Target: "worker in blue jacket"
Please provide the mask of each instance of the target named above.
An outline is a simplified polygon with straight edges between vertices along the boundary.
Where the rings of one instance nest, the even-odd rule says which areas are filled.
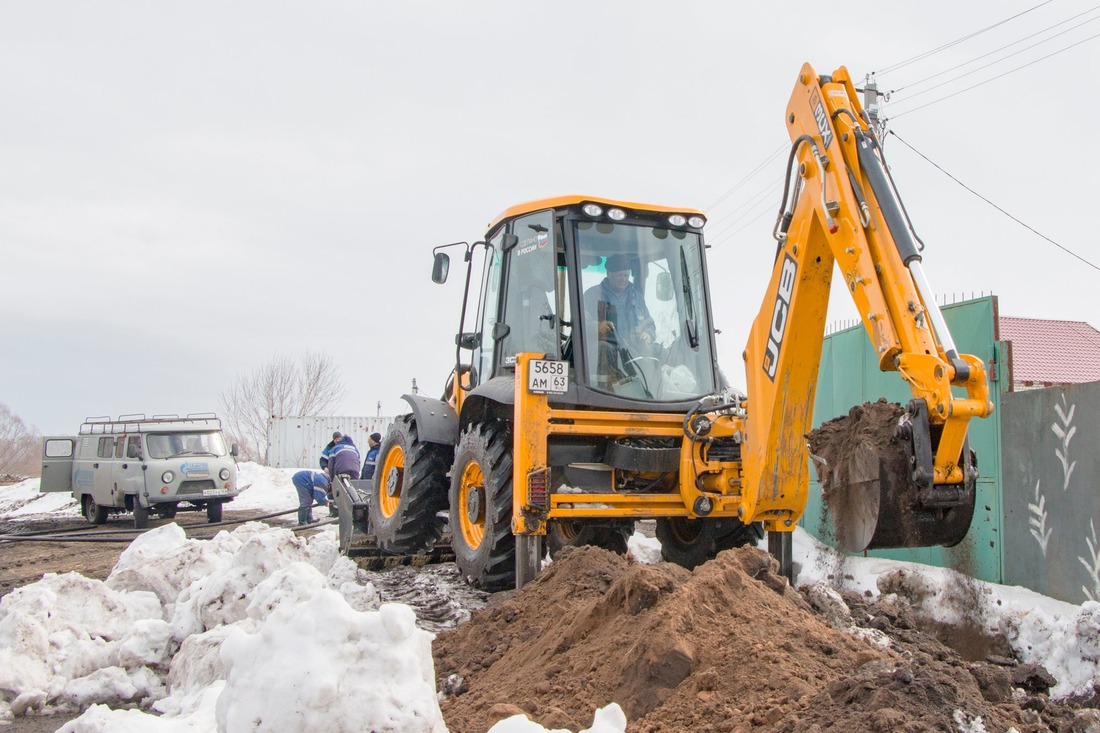
[[[330,482],[327,475],[320,471],[302,470],[295,473],[292,477],[292,482],[296,489],[299,501],[298,514],[298,526],[314,523],[312,508],[315,502],[323,506],[329,503],[328,492],[330,488]]]
[[[351,480],[359,479],[361,464],[360,454],[351,437],[336,430],[333,435],[333,440],[325,449],[322,454],[322,463],[326,464],[325,469],[331,484],[329,495],[330,500],[329,509],[329,516],[338,516],[337,506],[332,502],[334,490],[341,476]]]
[[[374,475],[382,437],[380,433],[374,432],[368,438],[368,449],[364,458],[361,474],[361,479],[372,479]]]

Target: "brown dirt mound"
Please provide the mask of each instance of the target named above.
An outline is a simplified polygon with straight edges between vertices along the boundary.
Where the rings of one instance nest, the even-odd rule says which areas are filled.
[[[1047,702],[1042,680],[1018,702],[1012,702],[1013,675],[1023,668],[966,662],[952,650],[919,631],[895,609],[880,609],[855,598],[847,599],[856,622],[889,635],[885,650],[834,627],[779,576],[774,558],[752,547],[727,551],[692,572],[671,564],[639,565],[599,548],[584,547],[565,552],[521,592],[501,593],[467,623],[438,635],[433,647],[443,715],[452,733],[483,733],[497,721],[520,712],[547,727],[580,730],[590,725],[595,709],[617,701],[628,715],[628,731],[955,731],[980,716],[987,731],[1085,731],[1094,711],[1076,711]]]

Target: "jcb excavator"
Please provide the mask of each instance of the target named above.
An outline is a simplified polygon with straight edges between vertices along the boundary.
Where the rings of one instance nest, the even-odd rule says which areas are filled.
[[[567,195],[513,206],[492,221],[484,241],[436,247],[432,280],[446,281],[450,247],[460,247],[466,264],[464,301],[456,343],[456,365],[440,399],[405,394],[412,411],[394,421],[381,446],[375,478],[367,491],[369,521],[354,524],[373,534],[382,550],[398,553],[429,552],[449,521],[456,564],[471,584],[491,590],[523,585],[537,574],[543,553],[573,544],[596,544],[622,551],[636,519],[655,519],[664,558],[692,568],[716,551],[767,537],[783,573],[791,575],[791,533],[806,507],[810,465],[807,446],[834,262],[859,311],[883,370],[897,371],[914,393],[891,440],[902,442],[906,460],[889,465],[865,448],[831,457],[825,476],[842,477],[853,485],[829,487],[857,498],[837,521],[846,549],[955,545],[967,534],[974,507],[977,470],[966,440],[968,421],[992,413],[982,361],[957,352],[921,268],[921,254],[882,158],[882,152],[846,68],[819,77],[808,63],[801,70],[785,115],[792,144],[783,201],[775,232],[778,243],[773,271],[744,353],[747,395],[730,388],[716,362],[711,300],[722,295],[712,287],[704,254],[702,211]]]

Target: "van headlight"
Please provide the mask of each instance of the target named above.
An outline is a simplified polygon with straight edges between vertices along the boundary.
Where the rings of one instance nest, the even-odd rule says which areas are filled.
[[[174,472],[170,470],[163,473],[161,478],[163,483],[171,483],[174,479]]]
[[[219,473],[219,478],[224,481],[228,481],[230,477],[230,472],[228,468],[222,468]]]

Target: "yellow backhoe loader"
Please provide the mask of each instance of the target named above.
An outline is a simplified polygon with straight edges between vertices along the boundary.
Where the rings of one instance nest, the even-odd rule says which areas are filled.
[[[785,115],[792,143],[773,270],[744,353],[747,395],[730,388],[716,362],[711,300],[722,297],[704,259],[704,212],[574,195],[517,204],[493,220],[483,241],[437,247],[432,280],[446,281],[453,247],[464,255],[466,283],[453,371],[440,398],[404,395],[412,410],[396,420],[382,442],[376,474],[342,529],[341,546],[357,531],[372,534],[383,550],[395,553],[427,553],[439,542],[448,521],[457,566],[471,584],[491,590],[522,586],[536,574],[544,552],[575,544],[596,544],[622,551],[636,519],[655,519],[664,558],[692,568],[719,550],[767,538],[784,574],[791,574],[791,533],[806,507],[810,465],[807,442],[834,266],[858,309],[883,369],[895,371],[912,387],[913,398],[886,432],[817,459],[830,492],[841,496],[838,535],[847,549],[955,545],[966,535],[974,508],[976,467],[966,440],[968,421],[992,412],[983,363],[957,351],[924,276],[917,244],[847,70],[820,77],[809,64],[802,67]],[[878,453],[885,442],[901,445],[903,460],[888,462]]]

